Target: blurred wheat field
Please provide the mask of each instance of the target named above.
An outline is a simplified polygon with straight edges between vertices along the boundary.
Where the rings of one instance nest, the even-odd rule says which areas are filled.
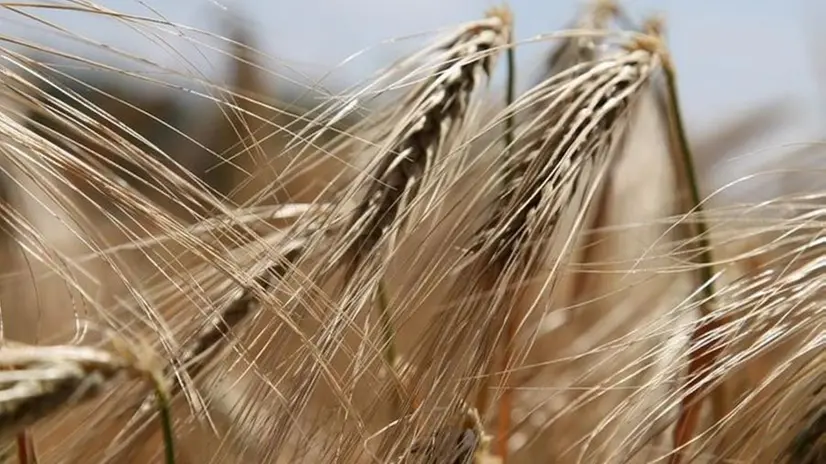
[[[687,137],[667,34],[668,18],[630,18],[620,2],[586,1],[568,28],[517,42],[518,16],[503,5],[426,36],[423,46],[353,87],[331,95],[317,81],[291,82],[303,91],[287,95],[256,44],[255,31],[227,21],[219,34],[78,1],[26,5],[0,1],[5,10],[74,38],[44,18],[49,9],[112,18],[157,41],[185,30],[199,34],[192,44],[220,48],[231,60],[225,82],[197,73],[172,72],[147,57],[129,56],[101,43],[92,47],[157,72],[144,72],[3,35],[0,119],[2,251],[6,264],[0,283],[0,430],[8,462],[71,463],[331,462],[352,463],[807,463],[826,462],[826,314],[823,309],[823,184],[818,143],[775,156],[747,173],[723,171],[733,152],[789,119],[785,105],[761,107],[702,137]],[[516,92],[514,54],[537,43],[548,48],[545,74],[524,92]],[[803,170],[793,164],[794,156],[814,160]],[[504,88],[491,83],[502,72]]]

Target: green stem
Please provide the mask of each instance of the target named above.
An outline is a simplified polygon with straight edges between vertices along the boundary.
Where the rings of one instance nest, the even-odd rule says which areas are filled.
[[[696,212],[698,219],[693,222],[695,228],[694,233],[701,249],[700,254],[700,265],[699,274],[703,285],[703,292],[706,302],[700,307],[704,316],[708,316],[711,312],[708,306],[712,301],[714,295],[712,280],[712,265],[713,261],[707,227],[703,214],[703,210],[696,173],[688,140],[684,128],[679,100],[677,94],[676,74],[672,63],[668,62],[664,67],[669,103],[680,149],[683,164],[691,196],[692,209]]]
[[[404,387],[400,382],[396,368],[398,356],[395,341],[395,333],[389,307],[389,299],[386,287],[383,278],[378,283],[375,296],[378,308],[379,318],[383,340],[383,352],[389,375],[393,377],[393,381],[396,385],[396,393],[393,397],[393,405],[396,411],[401,411]]]
[[[383,339],[385,360],[391,369],[395,369],[397,360],[397,353],[395,343],[395,333],[391,317],[389,311],[389,300],[384,280],[380,280],[377,286],[376,293],[376,302],[377,302],[382,335]]]
[[[507,58],[508,72],[507,79],[506,102],[506,108],[509,108],[515,100],[516,88],[516,69],[515,48],[512,43],[507,52]],[[515,125],[513,112],[510,110],[505,122],[506,126],[505,135],[505,139],[508,151],[510,150],[514,140],[514,127]]]
[[[153,376],[153,382],[155,386],[155,394],[160,416],[161,426],[164,443],[165,455],[165,464],[175,464],[174,437],[171,414],[170,403],[161,381]]]

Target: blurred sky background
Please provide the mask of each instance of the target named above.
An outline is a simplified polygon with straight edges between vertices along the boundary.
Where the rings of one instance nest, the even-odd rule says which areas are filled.
[[[684,109],[691,133],[708,131],[753,106],[780,99],[796,104],[795,122],[771,142],[817,140],[826,130],[826,72],[820,72],[821,85],[817,85],[818,65],[826,67],[826,43],[826,3],[821,0],[625,0],[621,5],[638,20],[652,13],[664,14],[670,48],[678,67]],[[297,67],[316,79],[353,53],[393,38],[435,30],[480,17],[487,8],[500,3],[487,0],[109,0],[94,3],[118,11],[163,18],[178,23],[226,35],[227,20],[232,17],[250,26],[260,49],[275,58],[274,67]],[[26,9],[30,13],[97,42],[102,42],[175,68],[184,69],[180,53],[211,78],[221,77],[222,56],[172,36],[184,35],[209,44],[209,38],[182,29],[166,33],[155,44],[115,20],[100,20],[89,14]],[[517,40],[562,28],[571,21],[583,0],[510,0],[516,19]],[[409,41],[377,48],[333,73],[328,82],[333,90],[354,83],[416,45]],[[80,51],[79,44],[45,32],[9,9],[17,3],[0,2],[5,9],[0,16],[0,35],[14,39],[25,39],[67,50]],[[530,84],[540,71],[551,43],[521,47],[518,52],[521,87]],[[82,4],[87,2],[54,1],[54,5]],[[90,48],[91,54],[102,54],[101,48]]]

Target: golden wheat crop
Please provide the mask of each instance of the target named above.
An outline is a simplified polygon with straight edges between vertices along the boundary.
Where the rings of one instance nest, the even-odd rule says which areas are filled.
[[[307,105],[282,98],[249,31],[237,26],[224,37],[149,16],[113,11],[88,2],[66,0],[48,4],[0,2],[5,11],[70,37],[80,37],[39,17],[51,9],[108,18],[141,31],[147,41],[190,32],[198,45],[217,38],[231,61],[228,83],[213,82],[194,71],[165,79],[1,34],[0,63],[0,255],[6,260],[0,284],[0,437],[10,463],[216,462],[473,463],[781,462],[795,464],[826,463],[826,323],[822,226],[826,186],[764,200],[721,201],[707,180],[726,154],[784,118],[780,106],[757,111],[705,138],[687,136],[675,67],[660,18],[637,21],[614,1],[590,1],[565,29],[518,42],[519,16],[500,6],[453,27],[359,85]],[[514,57],[521,47],[540,43],[549,49],[545,75],[525,92],[516,93]],[[782,162],[730,180],[730,186],[789,175]],[[164,73],[175,74],[156,62],[94,45]],[[150,97],[128,88],[137,81],[167,91]],[[86,76],[66,71],[70,63],[93,70]],[[496,72],[503,72],[504,89],[492,84]]]

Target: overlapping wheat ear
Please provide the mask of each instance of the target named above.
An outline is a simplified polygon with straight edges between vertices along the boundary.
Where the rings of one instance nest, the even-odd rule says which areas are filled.
[[[131,279],[131,256],[125,261],[106,250],[99,237],[96,225],[100,224],[100,212],[129,241],[138,242],[136,247],[123,247],[120,251],[133,251],[157,267],[154,277],[160,276],[164,290],[177,283],[168,277],[173,274],[186,284],[199,279],[198,269],[189,269],[186,254],[209,262],[209,273],[236,276],[243,275],[242,270],[232,265],[220,243],[220,236],[237,237],[255,235],[246,225],[242,212],[229,210],[190,175],[182,176],[160,163],[120,133],[103,125],[93,116],[101,116],[118,125],[116,120],[77,94],[71,94],[69,99],[84,108],[91,108],[92,114],[74,109],[71,105],[41,92],[40,84],[53,85],[32,59],[9,51],[5,62],[3,86],[2,140],[4,178],[18,188],[12,192],[22,198],[4,198],[4,229],[28,256],[40,262],[31,272],[40,280],[41,267],[63,280],[70,296],[78,299],[61,305],[61,311],[74,311],[75,342],[89,331],[81,322],[90,315],[93,320],[101,318],[118,331],[149,333],[174,359],[168,372],[186,376],[188,371],[177,367],[178,355],[193,377],[199,369],[199,360],[191,358],[218,341],[215,332],[221,332],[225,325],[203,330],[201,340],[184,348],[182,355],[176,348],[176,329],[151,301],[155,298],[151,284],[143,287]],[[65,231],[91,253],[92,260],[105,262],[105,271],[126,287],[130,302],[107,307],[80,282],[89,275],[84,259],[76,260],[52,240],[67,240],[48,236],[49,227]],[[111,167],[110,154],[119,155],[148,169],[163,180],[154,201],[132,183],[123,181],[121,173]],[[201,206],[213,212],[225,212],[217,225],[206,223],[189,228],[156,201],[159,196],[182,206],[196,217],[202,217]],[[41,127],[30,125],[28,110],[37,106],[40,95],[53,105],[49,111],[62,125],[44,135]],[[38,339],[39,321],[21,328],[8,326],[5,335],[15,339]],[[146,235],[151,236],[163,230],[153,252],[147,252]],[[36,223],[43,213],[59,222],[57,227]],[[134,446],[135,441],[127,438],[111,447]],[[54,314],[37,314],[51,324],[56,320]],[[4,316],[17,316],[12,308],[4,308]],[[91,219],[83,200],[93,204]],[[99,197],[89,196],[88,187],[99,192]],[[94,151],[93,146],[103,146],[108,153]],[[63,335],[70,326],[63,326],[57,331]],[[80,447],[89,447],[88,436],[85,443],[77,442]],[[55,328],[50,326],[48,337],[53,338]],[[260,212],[255,215],[256,222],[261,220]]]
[[[629,108],[658,65],[658,56],[644,50],[634,50],[583,64],[553,77],[516,100],[507,112],[534,110],[529,120],[520,128],[513,147],[501,156],[500,172],[495,174],[497,194],[490,206],[487,221],[470,240],[466,268],[451,295],[459,302],[448,310],[443,310],[431,324],[420,357],[429,359],[413,377],[411,391],[426,404],[414,416],[420,431],[434,430],[433,424],[446,422],[444,416],[427,417],[435,406],[447,400],[467,397],[468,392],[476,390],[480,396],[475,407],[484,410],[487,405],[485,387],[466,379],[479,379],[489,374],[501,331],[510,324],[516,324],[508,314],[525,284],[530,281],[539,261],[545,259],[564,210],[575,211],[574,228],[562,241],[571,241],[610,160],[614,146],[622,136]],[[559,260],[565,260],[564,248]]]
[[[724,321],[716,333],[707,335],[698,345],[714,342],[718,336],[723,340],[718,357],[707,369],[716,372],[706,375],[694,388],[703,389],[737,376],[745,370],[747,376],[759,378],[746,387],[735,382],[722,383],[727,402],[724,416],[709,429],[720,433],[716,438],[700,436],[700,450],[717,440],[721,443],[715,453],[720,459],[755,461],[814,462],[824,455],[822,436],[814,434],[824,407],[823,386],[826,379],[822,370],[824,359],[824,323],[819,301],[823,294],[823,250],[821,240],[816,238],[797,245],[788,244],[774,259],[773,265],[759,267],[755,273],[720,291],[717,297],[718,305],[709,317]],[[760,377],[759,372],[767,368],[760,363],[767,360],[772,369]],[[799,224],[800,217],[791,220]],[[782,332],[782,337],[772,336]]]
[[[350,218],[349,223],[341,232],[342,257],[332,256],[331,263],[343,262],[348,280],[367,273],[360,271],[365,262],[384,262],[398,245],[397,236],[405,234],[410,222],[417,223],[414,212],[421,209],[426,212],[434,209],[430,203],[438,199],[428,199],[439,185],[451,185],[458,174],[456,167],[467,142],[461,139],[471,127],[484,81],[489,78],[501,53],[510,39],[511,18],[509,10],[498,8],[490,11],[486,19],[465,24],[448,37],[407,59],[371,82],[370,86],[413,87],[399,100],[395,99],[378,110],[358,127],[357,137],[375,139],[373,145],[353,159],[363,173],[339,194]],[[361,90],[341,104],[342,112],[364,98],[365,90]],[[344,139],[345,150],[352,150],[353,136],[347,133]]]
[[[94,304],[94,312],[122,331],[150,332],[169,358],[165,374],[176,377],[173,391],[185,391],[189,403],[208,405],[215,381],[203,383],[207,396],[190,384],[192,377],[205,377],[209,366],[242,364],[266,384],[265,391],[241,391],[241,410],[227,415],[235,421],[229,426],[259,434],[265,460],[343,461],[360,459],[453,462],[490,458],[484,445],[489,412],[486,394],[494,373],[503,375],[497,451],[505,457],[512,454],[530,461],[519,447],[507,447],[511,386],[520,387],[522,362],[538,335],[539,297],[553,305],[576,305],[556,296],[562,274],[572,266],[580,235],[599,235],[600,231],[585,231],[586,225],[602,225],[612,204],[601,193],[614,193],[618,179],[604,180],[617,169],[618,149],[638,132],[629,129],[640,123],[664,57],[656,39],[644,38],[623,52],[606,46],[593,56],[573,60],[503,112],[507,115],[527,113],[515,142],[506,144],[492,161],[497,174],[481,188],[495,193],[494,197],[460,198],[459,203],[481,200],[488,207],[483,222],[470,238],[462,267],[450,265],[448,300],[404,358],[412,367],[387,377],[365,367],[388,342],[373,340],[375,331],[343,319],[341,302],[329,303],[323,288],[295,269],[314,264],[308,275],[316,277],[342,262],[341,254],[328,250],[353,238],[351,228],[342,227],[360,201],[374,168],[344,193],[348,210],[336,210],[336,222],[315,230],[318,215],[312,205],[301,205],[295,215],[282,208],[232,211],[186,180],[162,195],[188,195],[213,205],[225,215],[189,228],[112,175],[96,155],[57,147],[8,118],[3,120],[11,160],[50,194],[53,184],[74,189],[64,171],[78,171],[138,222],[147,221],[165,237],[140,238],[130,226],[121,225],[139,252],[148,244],[182,248],[197,258],[193,264],[172,251],[157,263],[161,283],[142,286],[130,281],[132,302],[118,301],[112,308]],[[820,225],[819,212],[805,212],[787,223],[762,225],[780,230],[809,227],[809,235],[783,236],[769,247],[784,253],[728,286],[715,285],[704,299],[689,298],[652,318],[632,322],[633,330],[581,354],[582,370],[599,373],[600,364],[623,361],[618,355],[591,363],[590,355],[618,348],[638,359],[601,377],[599,385],[564,406],[575,413],[600,397],[628,385],[622,381],[655,358],[670,361],[632,395],[600,411],[604,419],[572,441],[556,435],[541,458],[622,461],[641,455],[652,460],[669,454],[684,460],[708,449],[718,459],[785,459],[791,462],[816,462],[822,454],[822,313],[819,309],[820,241],[810,239]],[[663,233],[664,246],[646,244],[641,253],[682,261],[677,269],[618,268],[626,273],[682,274],[710,268],[710,257],[696,258],[710,249],[702,229],[708,221],[704,213],[678,214],[698,204],[696,193],[666,218],[640,216],[671,229],[675,223],[702,226],[676,245]],[[651,441],[659,418],[690,417],[711,387],[736,388],[741,380],[752,387],[733,404],[731,392],[724,391],[705,434],[694,434],[700,425],[683,426],[673,445],[658,443],[646,454],[636,452]],[[14,208],[5,208],[20,237],[71,286],[84,290],[65,269],[68,264]],[[382,244],[411,234],[410,206],[441,190],[422,184],[404,207],[390,215],[396,224],[378,238]],[[374,414],[383,405],[355,405],[356,390],[365,385],[382,389],[368,393],[370,403],[381,403],[406,390],[406,413]],[[312,220],[275,233],[252,231],[250,215],[280,220],[305,214]],[[333,407],[320,406],[307,422],[299,417],[319,399],[319,376],[334,390]],[[140,446],[134,423],[146,418],[144,413],[121,430],[113,447]],[[41,172],[24,163],[42,152],[57,181],[44,181]],[[373,131],[386,154],[395,153],[394,131]],[[575,326],[550,336],[581,341],[593,335]],[[239,347],[233,342],[243,332],[267,343]],[[662,337],[700,327],[693,339],[662,341]],[[630,434],[610,430],[608,422],[630,421]],[[395,253],[395,245],[369,256],[381,263]],[[558,349],[540,358],[550,364],[571,352]],[[603,326],[618,322],[617,311],[600,313]],[[703,316],[673,331],[669,326],[684,323],[683,315],[697,313]],[[599,300],[608,289],[572,292]],[[264,409],[265,422],[247,420],[254,409]],[[403,108],[389,116],[390,128],[409,111]],[[707,274],[686,293],[710,287]],[[430,169],[436,186],[448,169]],[[280,339],[295,335],[299,346],[293,350]],[[363,269],[355,273],[374,284],[379,279]],[[377,456],[370,442],[378,435],[384,439]],[[209,443],[223,448],[225,437],[212,434]],[[641,340],[654,344],[650,351],[634,351]],[[358,132],[345,134],[351,148],[357,145]],[[347,347],[339,338],[355,334],[356,343]],[[53,189],[67,210],[76,205]],[[267,395],[285,395],[278,404],[266,403]],[[108,408],[96,424],[112,424]],[[642,228],[620,224],[617,228],[634,233]],[[76,115],[69,110],[56,116],[71,121]],[[557,419],[540,419],[537,432]],[[453,144],[441,154],[463,153]],[[774,357],[764,368],[755,358]],[[375,435],[370,420],[383,426]],[[141,156],[141,150],[114,148]],[[690,380],[673,385],[686,372]],[[354,106],[352,99],[337,114]],[[382,158],[367,157],[368,166]]]
[[[822,284],[823,250],[819,233],[822,207],[802,208],[794,214],[771,225],[773,237],[766,246],[749,249],[746,258],[750,264],[747,272],[724,285],[717,285],[713,296],[715,303],[710,312],[697,311],[703,301],[688,301],[674,309],[675,313],[696,311],[703,315],[693,324],[697,327],[715,327],[701,336],[693,336],[676,362],[667,366],[664,377],[683,378],[684,383],[664,397],[643,420],[656,422],[663,417],[674,417],[673,410],[685,411],[686,404],[701,411],[695,430],[702,430],[684,442],[674,441],[675,449],[648,455],[649,459],[680,456],[688,462],[817,462],[823,451],[818,419],[823,407],[822,387],[824,380],[822,369],[824,340],[823,335],[824,320],[819,301],[823,294]],[[719,396],[711,409],[701,407],[708,394],[716,390]],[[701,370],[692,366],[699,353],[705,357]],[[628,442],[621,445],[636,454],[640,445]],[[763,223],[752,231],[763,234],[767,231]],[[728,266],[718,262],[716,266],[722,272]],[[713,215],[710,220],[715,223],[722,218]],[[644,424],[634,425],[642,432]]]
[[[391,250],[395,247],[395,235],[404,234],[405,218],[414,208],[420,190],[436,177],[441,178],[450,172],[442,164],[454,148],[455,138],[470,117],[471,99],[484,80],[492,73],[497,57],[509,40],[510,20],[509,11],[496,10],[486,19],[463,27],[451,38],[437,47],[431,60],[437,64],[428,70],[429,77],[410,92],[402,101],[393,103],[393,108],[404,108],[397,118],[389,118],[393,126],[385,124],[388,132],[381,138],[379,149],[369,164],[370,173],[363,185],[355,184],[362,192],[351,223],[347,226],[345,238],[347,260],[351,261],[346,271],[348,275],[355,275],[363,260],[375,253],[380,243]],[[443,179],[448,185],[453,179]]]
[[[166,463],[174,463],[174,441],[168,407],[168,396],[164,386],[150,366],[135,356],[122,350],[122,354],[92,347],[72,346],[29,346],[18,344],[7,344],[0,349],[0,361],[3,390],[0,400],[0,434],[5,442],[15,435],[20,436],[29,427],[61,410],[65,410],[99,395],[115,377],[129,372],[149,380],[155,393],[162,417],[166,451]],[[26,455],[32,450],[24,437],[19,445],[20,462],[34,462],[36,456]]]
[[[473,98],[493,68],[496,56],[509,41],[509,12],[495,9],[485,20],[468,23],[450,36],[409,61],[423,67],[427,77],[398,102],[376,113],[380,116],[361,125],[359,134],[380,137],[366,155],[357,154],[355,161],[362,164],[366,158],[365,176],[355,179],[339,195],[340,207],[332,213],[346,222],[335,228],[335,234],[319,245],[332,251],[321,254],[318,274],[322,280],[340,265],[344,272],[343,302],[334,315],[325,321],[316,336],[316,342],[324,357],[332,357],[337,350],[341,333],[357,316],[356,310],[374,298],[384,298],[380,283],[385,262],[397,246],[396,236],[404,235],[413,209],[439,185],[452,183],[450,164],[458,162],[453,152],[461,149],[460,139],[473,112]],[[318,366],[315,360],[308,359],[295,369],[308,374],[297,388],[293,407],[300,410],[314,390]],[[386,303],[379,303],[384,333],[392,330]],[[358,94],[343,104],[344,110],[358,101]],[[416,74],[405,69],[404,79],[411,81]],[[390,355],[387,360],[391,369],[394,363]],[[384,341],[391,350],[392,338]],[[434,207],[427,205],[422,208],[426,211]],[[330,153],[344,151],[340,147]],[[398,68],[390,74],[400,74]]]
[[[552,76],[567,69],[571,66],[580,62],[593,60],[599,53],[598,48],[602,38],[598,36],[590,36],[578,37],[574,36],[561,41],[547,58],[547,75]],[[566,29],[576,29],[588,31],[602,31],[607,30],[608,21],[619,14],[620,8],[617,2],[611,0],[587,2],[583,5],[582,10],[577,16],[576,20]]]

